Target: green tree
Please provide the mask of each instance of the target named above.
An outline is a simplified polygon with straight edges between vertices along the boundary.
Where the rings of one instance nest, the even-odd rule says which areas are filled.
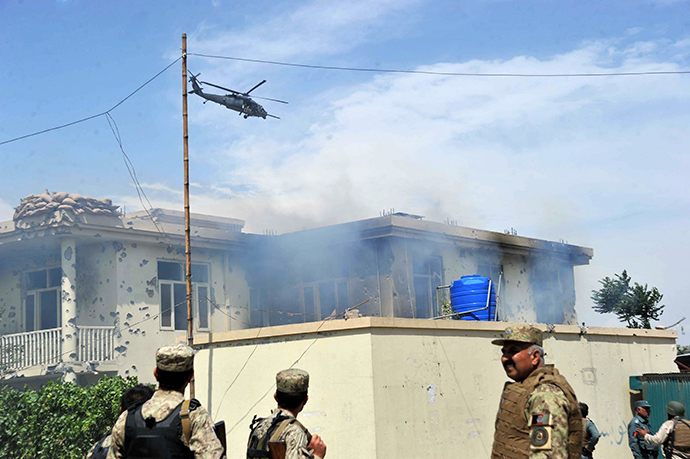
[[[40,459],[82,459],[96,440],[106,433],[114,423],[119,413],[120,397],[125,390],[137,384],[137,378],[104,377],[96,384],[84,387],[68,383],[51,382],[37,391],[26,389],[22,391],[0,386],[0,457],[21,459],[25,458]]]
[[[615,273],[613,278],[606,277],[598,282],[603,286],[598,290],[593,290],[592,299],[595,304],[594,309],[600,313],[614,313],[621,321],[626,323],[628,328],[651,328],[651,320],[657,320],[663,312],[664,305],[659,304],[663,296],[656,287],[648,288],[647,284],[643,285],[636,283],[632,284],[630,277],[625,270],[620,275]]]

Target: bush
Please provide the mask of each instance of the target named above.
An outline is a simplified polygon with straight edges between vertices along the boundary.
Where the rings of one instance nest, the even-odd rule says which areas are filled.
[[[5,387],[0,387],[0,457],[22,459],[26,458],[47,459],[82,459],[94,443],[111,428],[119,414],[120,397],[124,391],[137,384],[137,378],[103,377],[97,384],[83,387],[69,383],[51,382],[38,391],[28,390],[21,391]]]

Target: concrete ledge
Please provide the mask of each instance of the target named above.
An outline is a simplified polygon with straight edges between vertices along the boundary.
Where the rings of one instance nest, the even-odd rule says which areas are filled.
[[[393,318],[365,317],[352,319],[314,322],[248,329],[225,332],[194,335],[194,345],[202,346],[211,344],[228,343],[250,340],[300,335],[311,335],[319,333],[372,329],[427,330],[468,331],[484,331],[495,332],[497,339],[510,323],[506,322],[484,322],[453,320],[440,320]],[[587,327],[585,335],[590,336],[609,336],[677,339],[677,331],[667,330],[635,329],[606,327]],[[562,325],[533,324],[545,332],[551,330],[551,334],[578,335],[582,334],[582,330],[579,326]]]

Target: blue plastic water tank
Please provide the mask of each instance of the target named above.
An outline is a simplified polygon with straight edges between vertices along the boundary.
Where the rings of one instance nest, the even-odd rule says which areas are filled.
[[[491,281],[491,289],[489,303],[489,307],[486,309],[489,292],[489,278],[480,276],[475,274],[475,275],[464,276],[460,279],[453,282],[450,287],[450,292],[452,312],[456,314],[470,311],[474,311],[461,316],[460,320],[468,320],[491,321],[495,320],[496,314],[496,298],[495,294],[494,283]]]

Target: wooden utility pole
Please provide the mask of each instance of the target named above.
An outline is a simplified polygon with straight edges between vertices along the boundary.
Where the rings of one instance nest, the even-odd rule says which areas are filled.
[[[184,200],[185,222],[185,244],[186,266],[186,286],[187,308],[187,343],[190,347],[193,346],[193,309],[192,286],[191,259],[191,240],[190,217],[189,190],[189,166],[188,143],[188,122],[187,99],[187,39],[186,34],[182,34],[182,66],[183,88],[183,127],[184,159]],[[195,383],[193,379],[190,384],[190,398],[195,398]]]

